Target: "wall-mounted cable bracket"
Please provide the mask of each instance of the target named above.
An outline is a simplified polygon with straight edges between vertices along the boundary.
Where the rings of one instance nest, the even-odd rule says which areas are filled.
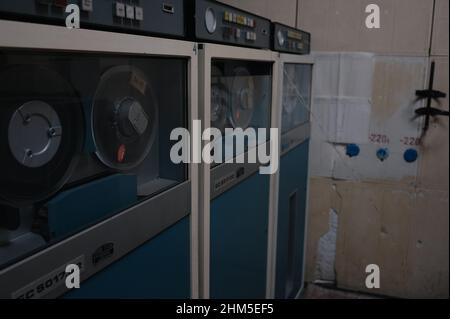
[[[438,100],[441,98],[445,98],[446,96],[445,92],[438,91],[433,89],[434,84],[435,68],[435,64],[434,60],[431,64],[431,69],[430,73],[429,86],[427,90],[417,90],[416,95],[419,100],[427,99],[427,103],[426,107],[420,108],[415,111],[417,117],[425,116],[424,132],[428,130],[430,122],[430,117],[441,116],[449,116],[449,112],[438,109],[431,106],[432,100]]]

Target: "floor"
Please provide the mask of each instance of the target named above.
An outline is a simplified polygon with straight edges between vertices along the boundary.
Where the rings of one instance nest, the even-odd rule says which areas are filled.
[[[380,297],[371,295],[353,292],[346,291],[331,287],[326,287],[313,284],[308,284],[305,289],[300,299],[379,299]]]

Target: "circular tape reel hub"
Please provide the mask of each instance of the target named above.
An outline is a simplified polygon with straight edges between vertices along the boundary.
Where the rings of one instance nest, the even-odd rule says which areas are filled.
[[[30,101],[21,106],[13,115],[9,124],[8,134],[9,146],[13,155],[17,161],[30,168],[37,168],[49,163],[56,154],[61,143],[62,129],[61,122],[57,113],[50,105],[42,101]]]

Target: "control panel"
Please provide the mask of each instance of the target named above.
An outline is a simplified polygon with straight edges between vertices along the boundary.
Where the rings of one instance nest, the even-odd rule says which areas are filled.
[[[188,23],[188,30],[192,37],[199,41],[204,41],[259,48],[270,49],[270,20],[255,15],[215,1],[209,0],[195,0],[190,3],[190,11],[189,15],[194,19]]]
[[[311,37],[310,33],[280,24],[276,23],[273,23],[272,28],[272,48],[274,51],[290,53],[302,55],[310,53],[310,49]]]
[[[158,34],[176,37],[185,37],[184,2],[188,0],[142,0],[21,0],[19,1],[0,1],[0,17],[6,19],[10,19],[47,23],[53,23],[65,26],[65,21],[67,16],[66,7],[71,4],[77,4],[80,10],[80,16],[81,28],[92,28],[119,31],[142,34]]]

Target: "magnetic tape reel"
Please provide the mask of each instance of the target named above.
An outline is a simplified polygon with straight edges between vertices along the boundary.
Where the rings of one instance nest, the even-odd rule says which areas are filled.
[[[223,132],[227,125],[227,121],[228,115],[230,111],[230,93],[228,87],[223,80],[223,73],[217,66],[213,66],[211,71],[212,75],[211,90],[211,126],[218,129]]]
[[[255,108],[255,85],[254,78],[251,76],[249,71],[244,67],[236,67],[233,72],[233,75],[231,87],[231,104],[230,121],[234,128],[238,128],[247,129],[251,124]]]
[[[0,198],[7,203],[17,207],[34,203],[49,197],[62,188],[69,178],[77,164],[82,149],[84,137],[84,118],[80,100],[76,92],[66,80],[57,73],[45,67],[30,65],[13,65],[0,71],[0,194]]]
[[[157,107],[151,85],[144,73],[137,68],[127,65],[123,65],[111,68],[103,74],[95,95],[92,113],[92,126],[94,142],[96,146],[98,158],[109,167],[121,171],[127,171],[139,166],[149,153],[155,140],[157,125]]]
[[[217,128],[222,131],[229,126],[231,128],[238,128],[247,129],[252,123],[254,112],[256,108],[255,103],[255,84],[254,79],[246,68],[241,66],[233,68],[231,76],[225,76],[221,70],[217,65],[213,65],[211,72],[211,126]]]

